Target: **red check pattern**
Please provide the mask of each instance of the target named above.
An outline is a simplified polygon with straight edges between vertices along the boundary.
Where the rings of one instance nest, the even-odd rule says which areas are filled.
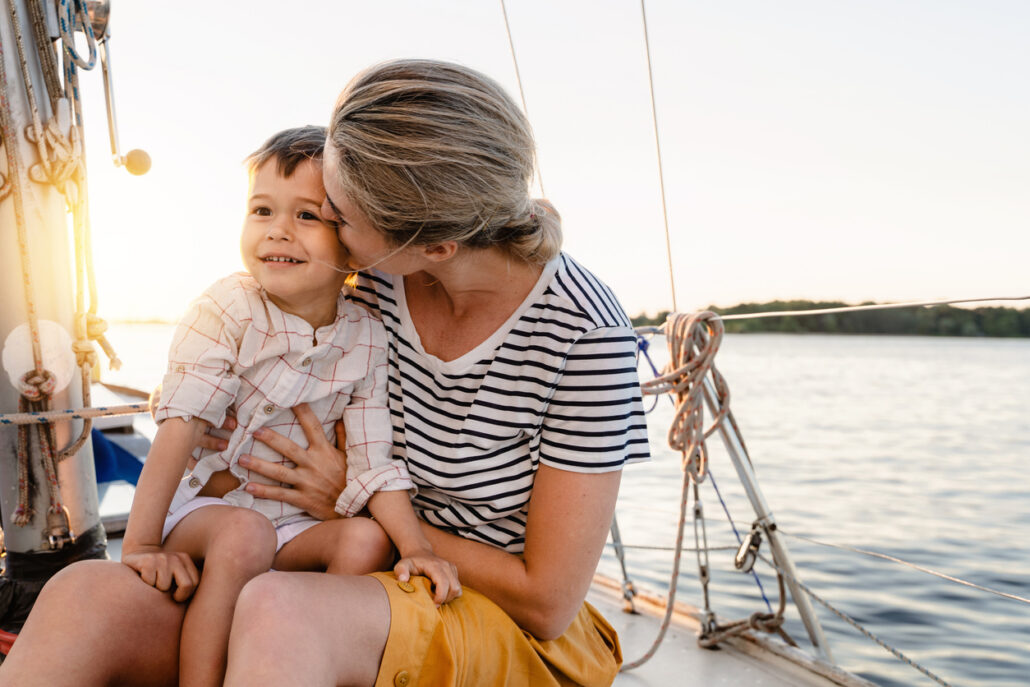
[[[411,489],[413,485],[403,461],[391,458],[393,433],[387,402],[386,333],[381,323],[364,310],[339,296],[336,322],[315,330],[303,319],[278,309],[251,276],[240,272],[214,283],[191,307],[178,326],[169,352],[169,366],[163,382],[161,404],[155,416],[159,422],[170,417],[198,417],[218,427],[229,412],[236,415],[238,428],[226,436],[230,446],[223,452],[197,450],[198,464],[183,479],[172,502],[172,510],[194,496],[213,472],[228,468],[242,483],[225,497],[230,503],[259,510],[278,524],[303,512],[289,504],[255,498],[242,489],[248,481],[268,481],[237,464],[243,453],[290,466],[290,462],[253,438],[254,431],[265,426],[306,447],[307,441],[291,407],[307,402],[319,419],[327,439],[335,442],[334,423],[342,417],[347,435],[348,484],[337,503],[337,511],[348,516],[360,511],[375,491]]]

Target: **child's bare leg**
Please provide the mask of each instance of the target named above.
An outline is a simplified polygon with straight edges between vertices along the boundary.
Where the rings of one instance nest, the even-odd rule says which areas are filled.
[[[230,506],[207,506],[190,513],[174,528],[165,541],[164,548],[186,553],[203,564],[200,582],[187,610],[183,623],[180,644],[180,683],[194,687],[205,685],[221,685],[224,677],[230,629],[237,597],[247,581],[270,569],[276,546],[276,537],[273,525],[264,515],[247,509]]]
[[[333,574],[358,575],[380,570],[388,570],[392,565],[395,553],[392,543],[380,525],[369,518],[358,516],[322,522],[307,529],[281,548],[272,566],[278,570],[291,571],[325,571]]]

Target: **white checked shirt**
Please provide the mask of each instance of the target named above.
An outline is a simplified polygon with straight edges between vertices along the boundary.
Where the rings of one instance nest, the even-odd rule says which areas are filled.
[[[252,437],[255,430],[266,427],[305,447],[308,443],[291,407],[307,402],[322,424],[326,437],[333,443],[335,422],[342,417],[347,435],[347,486],[336,503],[336,510],[347,517],[359,512],[375,491],[413,489],[413,485],[403,461],[391,458],[393,433],[387,402],[386,334],[382,324],[363,309],[339,296],[335,322],[315,330],[302,318],[284,312],[272,303],[252,275],[238,272],[215,283],[192,305],[178,326],[169,352],[169,367],[163,381],[160,405],[154,417],[159,422],[170,417],[199,418],[217,427],[224,422],[227,411],[234,406],[238,427],[227,437],[229,444],[225,451],[196,450],[197,465],[184,476],[172,500],[171,511],[193,498],[214,472],[228,468],[240,481],[240,487],[224,496],[232,504],[260,511],[278,525],[304,512],[286,503],[253,497],[242,488],[249,482],[271,482],[237,464],[242,453],[289,466],[293,464]]]

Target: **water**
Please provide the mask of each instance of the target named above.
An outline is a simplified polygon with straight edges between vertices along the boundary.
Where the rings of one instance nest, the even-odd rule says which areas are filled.
[[[1030,484],[1024,469],[1030,454],[1030,341],[1020,340],[752,334],[726,337],[716,363],[730,384],[734,413],[748,446],[761,487],[783,533],[882,552],[1007,593],[1030,597],[1030,556],[1026,543],[1030,530]],[[1026,686],[1030,672],[1030,606],[950,583],[899,565],[786,537],[803,582],[887,642],[954,685]],[[663,449],[651,464],[627,469],[618,511],[625,543],[666,545],[673,541],[681,485],[678,456]],[[853,672],[884,686],[934,684],[817,604],[836,661]],[[742,618],[765,607],[751,578],[732,570],[733,551],[712,552],[712,606],[722,619]],[[747,530],[753,515],[719,440],[712,438],[712,472],[739,530]],[[671,568],[671,551],[630,551],[630,575],[639,586],[665,591]],[[701,488],[711,546],[736,544],[711,483]],[[695,555],[684,553],[679,598],[701,605]],[[649,418],[652,446],[663,446],[672,405],[663,399]],[[792,609],[787,632],[800,641],[807,636]],[[766,594],[776,604],[776,578],[761,574]],[[602,571],[618,576],[614,559],[606,554]],[[663,340],[652,349],[664,362]],[[694,546],[690,524],[685,545]]]
[[[1030,482],[1023,469],[1030,457],[1030,340],[751,334],[726,337],[716,363],[731,387],[732,407],[754,463],[760,485],[791,550],[802,580],[821,596],[887,642],[954,685],[1026,686],[1030,672],[1030,605],[964,587],[889,562],[800,540],[798,536],[886,553],[944,573],[1019,596],[1030,597]],[[678,456],[663,448],[672,406],[663,398],[648,420],[655,460],[625,470],[618,515],[625,544],[669,547],[674,541],[681,481]],[[817,605],[836,661],[849,670],[883,686],[928,685],[932,682]],[[105,380],[150,389],[159,381],[172,328],[165,325],[113,326],[110,335],[126,365],[122,373],[105,373]],[[713,487],[716,482],[739,529],[747,529],[753,515],[718,439],[711,442],[713,479],[701,485],[711,546],[737,546]],[[732,569],[733,551],[712,551],[712,607],[722,619],[737,619],[766,608],[752,579]],[[671,568],[671,551],[635,549],[628,552],[629,573],[638,587],[664,594]],[[678,599],[701,605],[695,554],[684,553]],[[765,592],[775,607],[777,584],[764,565],[757,565]],[[804,646],[806,634],[789,606],[787,631]],[[606,552],[599,569],[610,576],[620,576],[615,559]],[[665,362],[664,341],[651,347],[658,364]],[[689,522],[685,546],[694,546]]]

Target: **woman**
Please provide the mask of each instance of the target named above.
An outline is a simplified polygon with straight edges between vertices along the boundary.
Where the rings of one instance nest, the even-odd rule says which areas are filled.
[[[528,122],[504,91],[490,79],[456,64],[410,60],[381,64],[356,77],[340,97],[330,125],[324,168],[327,199],[322,213],[340,222],[339,234],[360,274],[352,297],[380,314],[391,337],[390,392],[396,454],[405,459],[418,490],[413,502],[435,552],[457,566],[465,594],[438,609],[423,577],[400,583],[387,573],[355,578],[306,573],[268,573],[250,582],[241,594],[234,617],[226,684],[370,685],[375,684],[610,684],[621,659],[614,631],[584,600],[611,521],[623,464],[648,457],[634,358],[635,341],[627,318],[607,288],[560,251],[560,222],[550,205],[528,198],[535,152]],[[39,655],[59,656],[78,684],[173,682],[180,606],[104,563],[75,565],[49,585],[34,612],[0,677],[0,684],[68,684],[68,676],[45,675]],[[250,468],[293,488],[251,486],[255,494],[292,503],[325,518],[342,487],[341,456],[311,428],[307,450],[276,435],[259,437],[299,466],[292,471],[252,459]],[[106,624],[76,645],[66,636],[70,618],[88,618],[104,602]],[[109,647],[142,636],[152,638],[144,655]],[[305,409],[297,409],[300,422],[313,423]]]

